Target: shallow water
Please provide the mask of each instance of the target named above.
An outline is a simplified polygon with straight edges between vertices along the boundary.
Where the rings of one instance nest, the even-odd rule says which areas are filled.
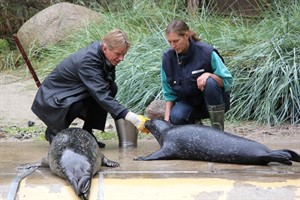
[[[157,142],[153,140],[146,140],[138,141],[138,147],[119,148],[118,141],[106,141],[106,148],[102,149],[103,154],[109,159],[119,162],[121,166],[117,168],[109,168],[103,167],[100,173],[94,177],[93,181],[91,199],[96,199],[104,193],[108,199],[119,199],[118,194],[122,194],[125,200],[126,194],[129,199],[140,199],[145,195],[151,199],[155,193],[158,199],[170,198],[174,196],[160,196],[169,193],[171,195],[191,195],[195,198],[208,199],[209,196],[212,199],[256,199],[261,196],[266,195],[264,199],[300,199],[300,163],[294,163],[290,166],[274,163],[267,166],[235,165],[196,161],[178,160],[146,161],[134,161],[133,158],[140,156],[147,155],[159,149]],[[48,142],[0,142],[0,190],[1,192],[0,199],[6,199],[9,187],[15,177],[23,171],[17,169],[18,166],[26,163],[34,163],[46,156],[49,146]],[[65,192],[63,188],[69,188],[68,184],[63,180],[57,177],[47,168],[40,168],[26,178],[26,183],[20,186],[19,195],[23,194],[21,199],[29,199],[33,196],[39,193],[41,188],[47,188],[47,192],[48,196],[55,199],[58,194],[62,196],[60,199],[67,198],[64,194],[72,193],[71,189]],[[272,149],[290,149],[300,153],[300,147],[298,141],[286,143],[275,143],[269,142],[265,144]],[[137,185],[137,190],[132,191],[132,185]],[[198,190],[194,188],[193,184],[199,185]],[[114,192],[113,188],[119,188],[119,192]],[[173,189],[167,186],[174,185]],[[282,198],[285,193],[287,198]],[[105,190],[100,189],[104,185]],[[101,178],[102,181],[96,181]],[[32,190],[32,193],[26,193]],[[153,191],[149,194],[147,191]],[[47,199],[44,195],[43,199]]]

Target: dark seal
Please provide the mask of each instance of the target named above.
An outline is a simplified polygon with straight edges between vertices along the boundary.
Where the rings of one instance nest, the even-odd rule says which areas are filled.
[[[109,160],[101,153],[97,143],[93,136],[85,130],[78,128],[69,128],[60,132],[55,136],[49,149],[47,158],[43,162],[43,166],[49,166],[52,172],[68,181],[77,195],[82,199],[88,199],[91,182],[93,176],[100,170],[101,166],[114,167],[119,166],[119,163]]]
[[[172,125],[162,120],[154,119],[152,120],[146,121],[145,126],[153,135],[158,142],[161,148],[157,151],[147,156],[137,158],[134,160],[141,160],[145,161],[149,160],[178,159],[197,160],[214,162],[251,165],[266,165],[271,162],[277,162],[292,166],[292,161],[300,162],[300,156],[296,152],[289,150],[272,150],[264,145],[257,142],[206,126],[192,124],[186,125]]]

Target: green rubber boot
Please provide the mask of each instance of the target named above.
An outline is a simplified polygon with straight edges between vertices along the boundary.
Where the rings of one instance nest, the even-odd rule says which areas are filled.
[[[222,104],[218,105],[207,105],[208,110],[211,122],[211,126],[214,128],[224,131],[224,118],[225,108],[225,104]]]

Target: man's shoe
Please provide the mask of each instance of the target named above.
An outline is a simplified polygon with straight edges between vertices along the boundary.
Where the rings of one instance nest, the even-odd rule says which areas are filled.
[[[53,138],[54,138],[56,134],[48,128],[47,128],[45,132],[45,138],[51,145]]]
[[[95,139],[97,143],[99,148],[104,148],[105,147],[105,143],[100,142],[102,141],[97,141],[97,139],[95,135],[94,136],[92,128],[88,128],[85,126],[84,125],[83,129],[90,133],[94,138]]]
[[[201,118],[200,120],[195,120],[194,124],[199,125],[203,125],[202,120],[201,122]]]
[[[105,147],[105,143],[100,142],[102,141],[97,141],[99,148],[104,148]]]

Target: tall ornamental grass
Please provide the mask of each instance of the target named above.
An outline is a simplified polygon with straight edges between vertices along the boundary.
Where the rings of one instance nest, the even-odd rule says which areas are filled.
[[[293,124],[299,122],[300,118],[300,86],[299,82],[300,74],[300,4],[296,1],[292,5],[288,6],[276,5],[273,11],[269,13],[262,19],[247,27],[247,34],[244,34],[244,27],[241,28],[242,32],[240,36],[237,28],[237,34],[230,34],[228,31],[228,35],[234,42],[242,40],[249,43],[243,47],[238,45],[234,56],[229,60],[228,65],[230,66],[235,78],[235,83],[232,92],[232,108],[229,114],[230,118],[235,119],[251,119],[270,124],[278,124],[287,121]],[[228,43],[231,43],[229,39]]]

